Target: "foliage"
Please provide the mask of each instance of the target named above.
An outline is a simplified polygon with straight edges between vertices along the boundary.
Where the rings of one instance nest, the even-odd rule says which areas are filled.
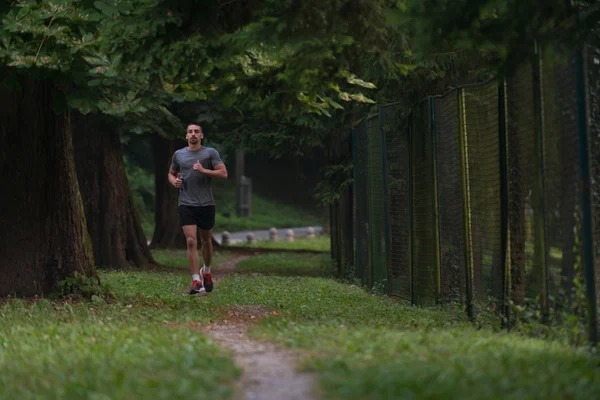
[[[567,41],[579,42],[596,27],[600,16],[600,8],[595,0],[580,0],[572,2],[560,0],[548,0],[533,2],[526,2],[515,0],[427,0],[410,2],[409,11],[403,18],[410,17],[415,34],[416,47],[420,52],[427,53],[436,48],[439,43],[448,43],[455,49],[475,49],[496,54],[501,62],[499,66],[510,69],[532,54],[534,41],[541,45],[560,39]]]
[[[511,329],[524,333],[529,336],[545,338],[567,338],[570,344],[577,346],[583,346],[588,342],[587,330],[588,312],[587,305],[588,305],[584,278],[581,269],[581,252],[576,252],[577,256],[573,266],[575,274],[570,290],[563,287],[557,289],[549,299],[549,309],[546,317],[541,307],[539,296],[534,299],[526,298],[523,304],[515,304],[511,301],[509,305],[511,310]],[[580,245],[576,236],[575,248]]]
[[[146,236],[151,236],[154,230],[155,194],[155,184],[154,177],[144,169],[133,163],[125,154],[123,158],[124,165],[128,180],[130,190],[133,198],[134,204],[140,216],[141,224]]]
[[[54,299],[61,298],[66,298],[79,299],[83,298],[96,301],[102,301],[111,297],[110,291],[103,285],[97,277],[88,277],[75,272],[73,276],[66,277],[63,281],[58,282],[57,289],[49,296]]]
[[[315,189],[315,198],[320,205],[327,205],[333,203],[340,198],[340,194],[352,186],[353,182],[352,174],[354,170],[354,167],[350,160],[342,164],[334,164],[326,167],[323,177]]]
[[[249,111],[284,117],[289,113],[304,112],[329,113],[328,109],[342,108],[337,101],[367,101],[361,92],[349,92],[338,86],[342,82],[350,87],[373,88],[372,84],[363,81],[348,70],[352,50],[361,45],[380,40],[384,32],[377,27],[382,17],[383,0],[358,4],[348,0],[338,0],[329,2],[309,1],[300,4],[270,0],[254,1],[249,6],[215,0],[203,2],[168,0],[122,0],[114,2],[74,0],[39,1],[19,0],[5,11],[0,30],[4,45],[0,53],[2,64],[22,68],[45,68],[70,74],[80,91],[72,94],[71,103],[85,112],[96,110],[122,116],[132,112],[142,114],[151,109],[164,107],[178,97],[185,101],[217,99],[227,107],[243,105]],[[337,99],[329,93],[336,93]]]

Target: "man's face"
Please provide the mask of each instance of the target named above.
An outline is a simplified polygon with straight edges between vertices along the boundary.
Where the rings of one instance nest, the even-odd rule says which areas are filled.
[[[189,125],[187,128],[186,138],[188,141],[188,143],[193,145],[198,144],[203,137],[203,134],[200,127],[196,125]]]

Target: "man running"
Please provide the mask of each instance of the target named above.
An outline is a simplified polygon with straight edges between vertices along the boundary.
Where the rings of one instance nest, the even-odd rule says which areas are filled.
[[[211,188],[212,178],[228,179],[228,175],[226,167],[217,151],[213,148],[202,146],[201,141],[204,137],[201,126],[196,124],[190,124],[187,128],[186,136],[188,146],[178,150],[174,153],[168,177],[169,182],[179,190],[178,208],[180,221],[187,243],[187,255],[193,282],[189,295],[205,295],[213,290],[213,283],[211,273],[211,264],[213,252],[212,239],[212,234],[215,221],[215,204]],[[199,227],[204,266],[200,272],[199,259],[197,245],[197,231]]]

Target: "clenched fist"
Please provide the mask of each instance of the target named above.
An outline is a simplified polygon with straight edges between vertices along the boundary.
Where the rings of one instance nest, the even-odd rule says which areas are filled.
[[[180,188],[183,182],[181,178],[180,177],[180,173],[178,173],[175,180],[174,179],[173,185],[174,187],[179,188]]]
[[[206,170],[205,169],[199,161],[199,160],[194,164],[193,169],[194,171],[202,173]]]

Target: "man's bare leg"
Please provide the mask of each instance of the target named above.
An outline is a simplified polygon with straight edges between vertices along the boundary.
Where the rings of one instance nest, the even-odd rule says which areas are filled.
[[[187,244],[187,256],[191,274],[192,274],[193,283],[190,292],[191,295],[202,294],[204,289],[200,275],[199,258],[197,246],[197,225],[185,225],[183,229]]]
[[[191,274],[195,275],[199,274],[199,258],[197,246],[197,229],[196,225],[187,225],[182,227],[185,235],[187,244],[187,256]]]
[[[200,229],[200,233],[202,249],[203,260],[205,266],[210,267],[212,262],[213,250],[212,237],[213,229],[208,230],[204,230]]]
[[[212,237],[213,229],[207,230],[200,229],[200,235],[202,247],[202,251],[204,266],[202,269],[202,275],[204,283],[204,286],[207,292],[212,291],[213,287],[212,277],[211,272],[211,268],[213,252]]]

